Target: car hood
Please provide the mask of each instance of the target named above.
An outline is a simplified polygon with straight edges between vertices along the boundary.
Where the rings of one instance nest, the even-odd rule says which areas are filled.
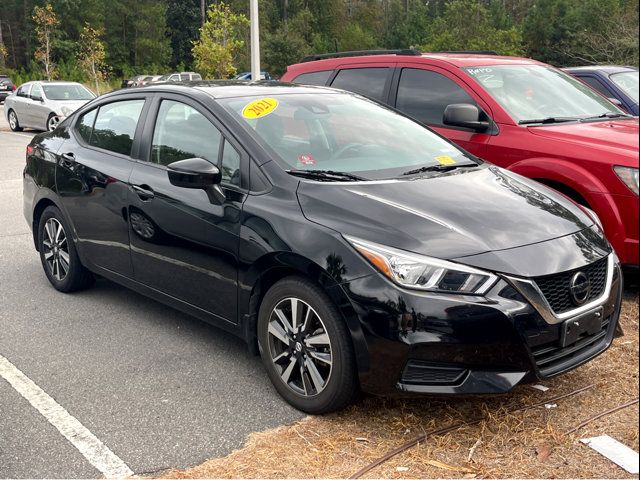
[[[310,220],[348,235],[409,251],[444,259],[452,259],[487,252],[514,248],[572,234],[593,225],[593,221],[577,206],[559,194],[535,182],[497,167],[486,164],[473,169],[463,168],[413,180],[346,183],[325,183],[301,181],[298,191],[298,198],[304,215]]]
[[[639,123],[637,118],[606,121],[601,121],[582,123],[560,124],[550,126],[528,127],[531,133],[547,138],[593,147],[597,147],[622,153],[633,153],[637,157],[639,145]]]
[[[90,101],[91,100],[50,100],[47,102],[51,108],[56,111],[56,113],[62,114],[61,109],[63,106],[75,111]]]

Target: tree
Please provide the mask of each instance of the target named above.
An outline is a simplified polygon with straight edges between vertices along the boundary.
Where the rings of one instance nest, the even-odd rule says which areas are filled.
[[[195,62],[196,69],[202,73],[204,77],[228,78],[236,73],[236,68],[234,64],[234,59],[244,46],[249,22],[245,14],[236,14],[223,2],[211,5],[207,11],[207,20],[200,30],[200,38],[193,42],[192,52]]]
[[[638,0],[536,0],[523,22],[523,33],[528,55],[545,62],[560,66],[605,63],[638,65]]]
[[[103,80],[106,68],[105,60],[106,56],[104,43],[101,41],[101,37],[104,33],[104,28],[94,29],[87,23],[84,27],[80,35],[79,54],[79,61],[84,71],[94,84],[96,93],[100,94],[99,82]]]
[[[35,53],[35,57],[38,62],[42,63],[47,81],[55,77],[55,66],[52,59],[52,42],[54,37],[57,32],[57,28],[60,23],[50,3],[46,3],[43,7],[38,6],[34,7],[32,18],[35,24],[35,31],[39,45]]]
[[[434,20],[431,26],[432,37],[422,49],[426,51],[468,50],[494,50],[503,55],[519,55],[523,53],[522,38],[519,30],[514,27],[498,29],[493,23],[489,10],[478,0],[453,0],[446,4],[444,14]]]

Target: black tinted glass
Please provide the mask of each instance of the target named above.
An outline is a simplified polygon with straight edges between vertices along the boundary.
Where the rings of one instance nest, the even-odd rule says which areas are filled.
[[[224,183],[228,183],[240,186],[240,155],[229,142],[225,141],[223,149],[223,155],[221,164],[222,180]]]
[[[582,77],[577,77],[595,90],[607,97],[611,97],[611,92],[609,92],[605,86],[597,79],[593,77],[587,76]]]
[[[167,165],[176,161],[191,158],[202,158],[214,164],[218,165],[219,148],[222,136],[218,129],[203,115],[192,107],[176,101],[163,100],[160,106],[154,131],[152,146],[152,161],[162,165]]]
[[[444,111],[449,104],[465,103],[476,105],[476,103],[464,90],[451,80],[440,74],[431,71],[407,68],[403,69],[398,88],[396,108],[408,115],[424,123],[432,125],[442,125]]]
[[[339,88],[361,94],[370,98],[381,101],[383,100],[384,89],[387,78],[389,72],[389,68],[360,68],[358,69],[349,69],[340,71],[334,80],[331,86],[335,88]]]
[[[304,73],[296,77],[292,82],[299,84],[313,85],[324,86],[328,80],[333,70],[327,70],[325,71],[320,71],[316,72]]]
[[[91,145],[125,155],[130,155],[138,119],[144,104],[144,100],[132,100],[128,101],[120,101],[100,106],[93,132],[90,139]]]
[[[75,127],[77,132],[80,136],[86,143],[90,143],[90,139],[93,126],[97,111],[97,109],[93,109],[80,117]]]

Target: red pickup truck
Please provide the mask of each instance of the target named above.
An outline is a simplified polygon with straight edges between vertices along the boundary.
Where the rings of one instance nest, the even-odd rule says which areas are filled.
[[[639,250],[638,164],[639,130],[638,118],[630,116],[574,78],[553,67],[530,59],[483,54],[444,53],[422,54],[414,50],[374,52],[350,52],[307,57],[301,63],[289,66],[282,81],[330,86],[355,92],[387,104],[424,123],[473,154],[497,165],[539,181],[558,190],[578,203],[595,211],[601,220],[606,234],[621,260],[626,266],[638,268]]]

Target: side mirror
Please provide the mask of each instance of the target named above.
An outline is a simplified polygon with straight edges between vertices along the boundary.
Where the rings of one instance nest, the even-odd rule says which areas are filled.
[[[42,102],[43,102],[43,98],[39,96],[31,96],[30,98],[35,101]]]
[[[486,131],[490,126],[489,122],[480,120],[480,110],[475,105],[469,104],[450,104],[445,109],[443,117],[443,124],[448,125],[462,127],[472,129],[479,132]]]
[[[608,100],[615,105],[620,108],[623,108],[623,103],[619,100],[617,98],[609,97]]]
[[[218,184],[221,182],[222,175],[218,167],[201,158],[191,158],[174,162],[168,165],[168,175],[170,183],[178,187],[205,190],[209,198],[212,203],[222,203],[225,199],[225,195],[220,189]]]

